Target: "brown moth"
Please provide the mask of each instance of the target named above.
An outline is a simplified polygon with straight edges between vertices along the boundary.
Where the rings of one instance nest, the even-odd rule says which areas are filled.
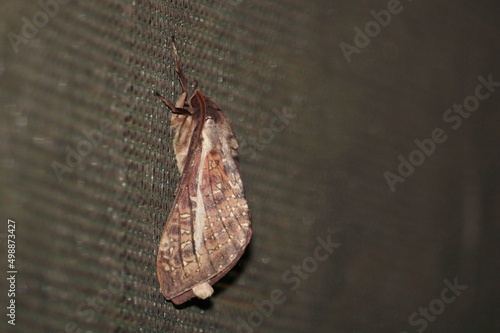
[[[173,145],[178,167],[181,177],[173,206],[164,228],[159,247],[157,259],[157,272],[160,288],[165,298],[176,304],[181,304],[196,296],[202,299],[210,297],[213,292],[212,285],[224,276],[239,260],[250,240],[252,234],[249,210],[244,194],[236,158],[238,145],[228,119],[216,103],[196,89],[189,99],[187,81],[182,71],[180,60],[173,36],[172,42],[175,59],[176,69],[183,92],[175,104],[157,93],[156,94],[171,111],[170,123],[174,133]]]

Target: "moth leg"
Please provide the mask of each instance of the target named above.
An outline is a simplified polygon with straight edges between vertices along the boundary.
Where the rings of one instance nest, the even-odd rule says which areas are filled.
[[[179,101],[175,105],[169,100],[157,92],[155,92],[155,96],[159,97],[162,102],[170,109],[172,113],[184,115],[189,116],[192,114],[187,110],[183,108],[182,107],[178,107]]]

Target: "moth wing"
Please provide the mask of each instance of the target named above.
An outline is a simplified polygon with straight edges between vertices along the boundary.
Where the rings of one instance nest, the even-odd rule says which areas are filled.
[[[192,297],[186,295],[186,299],[178,302],[174,301],[176,297],[185,293],[191,289],[190,284],[195,279],[200,266],[195,251],[195,245],[193,239],[194,230],[192,220],[193,216],[195,216],[193,204],[191,200],[190,191],[192,188],[188,182],[189,178],[186,177],[181,180],[174,204],[166,223],[161,239],[157,260],[157,272],[161,290],[164,296],[169,300],[173,300],[176,304],[180,304]]]
[[[232,157],[223,157],[215,150],[210,150],[203,161],[195,160],[193,164],[187,167],[191,170],[199,170],[199,164],[203,163],[203,170],[201,178],[196,176],[183,178],[171,213],[168,219],[161,239],[157,262],[157,271],[161,289],[165,297],[175,303],[180,304],[195,296],[191,288],[203,281],[212,285],[225,275],[236,263],[243,253],[251,237],[251,227],[247,203],[243,193],[243,186],[235,163]],[[195,218],[203,215],[203,223],[199,223]],[[198,189],[201,193],[202,202],[199,202]],[[198,210],[203,210],[204,214],[197,214]],[[199,179],[202,183],[198,187]]]
[[[205,206],[205,227],[203,231],[204,244],[210,263],[213,268],[210,284],[213,284],[225,275],[236,263],[243,253],[250,240],[252,232],[248,206],[244,196],[243,185],[236,165],[232,156],[223,156],[216,150],[212,150],[207,154],[204,164],[204,175],[202,183],[202,193]]]

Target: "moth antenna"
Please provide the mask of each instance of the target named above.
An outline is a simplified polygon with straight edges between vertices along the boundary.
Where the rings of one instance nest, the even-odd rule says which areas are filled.
[[[178,74],[180,83],[183,91],[186,95],[190,95],[188,93],[187,80],[182,70],[181,64],[181,60],[176,47],[175,36],[173,35],[172,34],[171,38],[174,54],[175,63],[176,69],[176,73]]]

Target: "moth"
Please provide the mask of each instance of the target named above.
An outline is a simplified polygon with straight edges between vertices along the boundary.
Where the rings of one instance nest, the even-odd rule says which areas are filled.
[[[200,92],[196,87],[193,93],[189,96],[187,81],[181,67],[181,61],[176,46],[174,36],[171,37],[177,75],[183,92],[174,104],[156,91],[155,95],[171,110],[170,125],[174,132],[173,146],[181,178],[175,196],[175,200],[162,234],[157,257],[157,274],[161,291],[165,298],[176,304],[181,304],[194,297],[205,299],[213,294],[212,286],[232,269],[242,255],[250,240],[252,233],[249,209],[245,198],[237,160],[237,142],[228,118],[214,101]]]

